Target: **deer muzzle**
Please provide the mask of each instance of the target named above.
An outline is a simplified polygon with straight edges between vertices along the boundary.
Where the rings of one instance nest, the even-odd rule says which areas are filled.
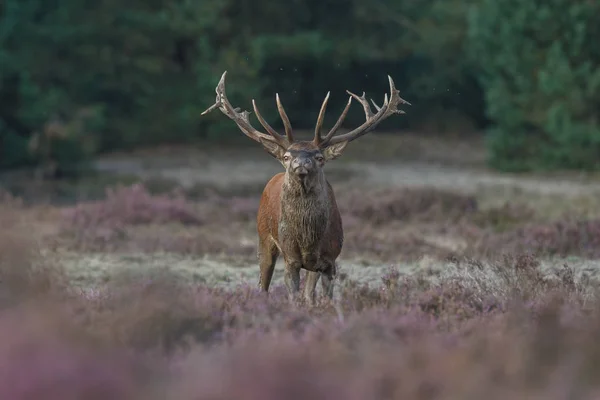
[[[300,176],[307,175],[313,170],[314,166],[312,160],[308,158],[297,158],[293,160],[292,165],[292,170],[296,175]]]

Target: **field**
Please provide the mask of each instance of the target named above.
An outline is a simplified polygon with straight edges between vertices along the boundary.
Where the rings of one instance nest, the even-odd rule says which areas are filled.
[[[349,146],[346,155],[325,167],[342,213],[345,236],[336,289],[342,296],[341,310],[321,298],[315,307],[288,304],[282,282],[282,260],[278,263],[269,299],[258,292],[255,215],[263,185],[282,167],[253,143],[226,147],[212,144],[202,148],[164,148],[109,155],[95,161],[97,173],[79,182],[35,182],[23,171],[2,176],[2,184],[15,195],[5,197],[0,208],[0,306],[0,360],[0,397],[14,399],[331,399],[472,399],[491,398],[600,399],[600,298],[600,179],[591,175],[558,174],[500,175],[484,168],[484,154],[480,140],[434,138],[408,134],[367,136]]]

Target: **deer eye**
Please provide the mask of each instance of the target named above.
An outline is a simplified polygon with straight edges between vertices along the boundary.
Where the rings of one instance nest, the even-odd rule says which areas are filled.
[[[289,161],[291,157],[289,155],[285,155],[284,157],[284,161]]]
[[[321,155],[315,157],[315,158],[318,162],[322,162],[324,160],[323,156],[319,156]]]

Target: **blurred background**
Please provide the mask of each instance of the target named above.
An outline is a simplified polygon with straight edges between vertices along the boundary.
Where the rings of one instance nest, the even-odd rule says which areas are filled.
[[[346,102],[346,91],[363,92],[380,104],[387,88],[387,75],[392,75],[402,96],[413,104],[402,117],[389,118],[374,135],[414,133],[422,137],[443,137],[481,143],[483,166],[506,172],[545,170],[595,170],[600,164],[600,45],[600,3],[588,0],[376,0],[294,0],[278,3],[261,0],[161,0],[145,1],[3,0],[0,4],[0,165],[3,170],[42,165],[44,178],[80,176],[95,155],[158,145],[222,143],[247,142],[231,122],[217,111],[201,118],[200,113],[214,102],[214,89],[223,70],[228,70],[228,94],[233,105],[251,110],[251,99],[256,99],[265,117],[276,129],[282,127],[275,105],[274,93],[279,92],[295,130],[312,129],[325,92],[332,91],[325,126],[332,126]],[[362,122],[365,116],[355,104],[343,127],[350,128]]]
[[[0,0],[0,365],[0,399],[303,399],[600,399],[600,83],[600,1],[592,0],[73,0]],[[325,167],[343,220],[344,246],[337,265],[341,312],[320,299],[316,307],[290,307],[284,285],[282,258],[277,263],[268,299],[258,292],[256,214],[264,184],[283,168],[220,112],[199,115],[215,102],[215,86],[226,69],[228,97],[233,106],[252,111],[253,98],[270,125],[283,132],[275,101],[278,92],[298,137],[311,135],[324,96],[331,91],[324,129],[332,126],[347,103],[346,89],[382,103],[391,75],[402,97],[413,104],[348,146],[343,156]],[[364,110],[355,101],[342,128],[351,129],[364,122]]]

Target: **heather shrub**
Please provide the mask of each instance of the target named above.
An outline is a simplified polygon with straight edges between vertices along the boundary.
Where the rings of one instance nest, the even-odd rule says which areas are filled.
[[[406,189],[389,189],[374,191],[358,191],[347,193],[340,197],[340,210],[346,213],[375,224],[380,224],[394,220],[406,221],[410,220],[433,221],[443,219],[449,221],[458,219],[477,210],[477,204],[474,197],[430,188],[408,188]]]
[[[586,220],[581,220],[567,218],[550,223],[531,224],[501,233],[484,235],[471,246],[480,254],[488,255],[496,252],[500,249],[506,253],[519,253],[528,252],[540,256],[546,256],[550,255],[561,256],[577,255],[583,257],[596,258],[600,257],[600,220],[596,219]]]
[[[91,341],[80,333],[67,316],[59,311],[39,305],[35,308],[29,307],[4,310],[0,314],[0,398],[21,400],[30,399],[68,400],[82,399],[160,399],[158,388],[149,389],[150,368],[143,366],[133,358],[117,347],[107,347]]]
[[[233,240],[231,233],[237,225],[241,230],[248,221],[254,222],[259,199],[255,197],[223,197],[219,195],[211,195],[197,203],[190,201],[181,190],[174,190],[168,193],[151,194],[142,183],[126,187],[107,188],[105,199],[95,202],[83,203],[64,209],[61,227],[61,234],[66,240],[64,244],[80,250],[105,251],[126,249],[136,251],[167,251],[197,254],[225,252],[235,254],[248,255],[255,252],[254,243],[249,244]]]
[[[129,228],[125,230],[122,239],[105,242],[89,242],[80,244],[80,249],[89,250],[112,251],[124,250],[138,252],[171,252],[181,254],[204,255],[209,254],[219,257],[224,256],[254,258],[256,253],[256,245],[254,240],[241,240],[231,234],[231,230],[237,228],[244,229],[237,224],[232,224],[225,227],[211,224],[197,229],[183,229],[175,227],[142,226],[135,228]]]
[[[511,230],[538,219],[536,211],[528,205],[508,202],[496,207],[480,208],[474,196],[427,188],[394,188],[365,192],[351,191],[340,196],[339,202],[344,225],[344,253],[353,257],[363,257],[388,261],[415,261],[425,256],[441,260],[464,252],[467,246],[471,252],[472,243],[479,242],[482,236],[489,236],[496,232],[502,232]],[[445,240],[435,240],[442,236]]]
[[[126,236],[126,227],[144,224],[163,224],[176,223],[186,225],[197,225],[203,222],[197,212],[181,193],[175,192],[170,194],[154,195],[150,194],[143,185],[136,184],[128,187],[107,188],[105,200],[89,203],[81,203],[64,211],[63,232],[71,236],[77,243],[84,244],[88,242],[95,243],[100,246],[108,245],[112,242],[123,240]]]
[[[449,330],[443,318],[435,319],[408,313],[405,318],[385,313],[352,321],[354,329],[343,329],[341,336],[333,326],[304,340],[285,335],[272,342],[257,341],[245,342],[228,350],[221,348],[211,351],[193,351],[180,366],[182,381],[174,390],[178,398],[260,398],[264,399],[289,398],[407,399],[476,398],[510,398],[530,396],[553,399],[571,398],[576,392],[579,398],[593,398],[597,391],[598,368],[593,364],[599,360],[594,336],[599,329],[597,313],[587,317],[588,324],[582,325],[583,318],[571,304],[559,304],[549,299],[542,306],[529,310],[526,306],[507,315],[498,314],[473,319],[459,329]]]
[[[240,287],[233,292],[200,284],[191,284],[169,272],[157,269],[142,271],[124,271],[112,277],[109,283],[93,290],[80,292],[84,301],[78,314],[90,335],[140,351],[158,352],[162,354],[169,354],[194,345],[210,346],[219,343],[229,343],[239,339],[240,335],[264,335],[294,328],[301,332],[312,323],[306,309],[289,307],[284,288],[275,288],[268,298],[253,287]],[[321,309],[313,310],[316,314],[332,314],[334,310],[324,304]]]
[[[136,184],[128,187],[107,188],[106,193],[106,199],[95,203],[87,204],[80,204],[65,212],[66,216],[74,227],[104,224],[109,225],[130,225],[156,223],[166,223],[175,222],[183,224],[198,224],[202,222],[199,216],[181,193],[175,192],[163,195],[151,195],[142,184]]]
[[[398,221],[405,222],[434,222],[448,224],[452,223],[467,222],[483,228],[492,228],[496,230],[505,230],[536,218],[535,210],[526,204],[507,202],[500,206],[484,209],[480,208],[475,196],[437,189],[429,188],[393,188],[384,190],[368,191],[352,191],[339,196],[340,209],[345,218],[379,226]]]
[[[458,292],[467,291],[477,303],[477,308],[484,309],[488,307],[500,307],[504,308],[511,302],[517,300],[521,302],[538,301],[549,293],[558,292],[566,296],[583,301],[596,295],[597,285],[591,283],[588,276],[584,274],[576,276],[572,268],[565,264],[560,268],[549,271],[544,271],[539,260],[530,255],[525,254],[517,256],[506,255],[495,262],[481,262],[467,259],[463,260],[456,260],[452,263],[445,266],[436,278],[437,284],[442,287],[451,288]]]
[[[441,318],[458,321],[467,320],[496,312],[504,313],[515,304],[542,304],[548,296],[555,294],[569,301],[579,305],[589,301],[596,301],[599,287],[598,283],[585,274],[576,275],[573,269],[565,264],[562,268],[551,270],[543,270],[540,261],[529,255],[507,256],[493,262],[482,262],[466,258],[447,261],[429,276],[424,273],[403,277],[397,270],[391,269],[382,279],[383,285],[378,292],[363,287],[359,293],[362,300],[367,299],[378,306],[395,307],[399,305],[410,308],[417,307],[428,314]]]
[[[152,195],[143,185],[108,189],[106,199],[94,202],[84,203],[64,209],[61,233],[62,245],[81,251],[163,251],[187,254],[207,254],[254,258],[256,250],[255,220],[260,196],[227,196],[210,192],[193,203],[180,191]],[[415,261],[426,255],[433,258],[442,259],[461,253],[465,246],[460,242],[481,243],[481,237],[489,238],[493,232],[509,231],[537,218],[533,209],[525,205],[509,203],[490,209],[479,209],[474,197],[450,192],[418,188],[406,189],[391,189],[366,195],[352,191],[339,196],[345,235],[344,254],[352,257],[371,258],[388,261]],[[435,240],[436,235],[457,239],[454,243]]]
[[[507,202],[500,206],[478,211],[478,212],[470,216],[469,221],[478,226],[484,228],[491,228],[495,231],[506,231],[515,228],[536,218],[535,210],[529,206],[522,204]]]
[[[540,398],[596,398],[599,393],[600,353],[597,338],[600,333],[600,300],[597,282],[567,266],[550,268],[535,256],[517,255],[483,261],[455,256],[443,263],[406,275],[391,267],[376,285],[361,284],[342,274],[338,283],[342,318],[330,301],[320,298],[315,307],[288,303],[285,287],[274,284],[268,297],[253,286],[244,285],[228,290],[191,282],[165,268],[114,271],[105,280],[83,286],[66,275],[50,249],[40,246],[22,206],[11,198],[0,205],[0,267],[3,298],[0,317],[0,398],[21,399],[35,398],[66,399],[90,398],[133,399],[223,399],[338,398],[351,399]]]
[[[0,204],[0,303],[2,307],[23,301],[50,296],[61,296],[67,284],[63,269],[44,254],[37,237],[33,235],[31,222],[22,216],[19,211],[23,208],[19,200],[4,196]]]
[[[190,342],[209,343],[219,339],[227,320],[226,305],[219,290],[206,287],[191,287],[178,282],[176,277],[160,271],[145,271],[141,273],[126,271],[114,276],[109,285],[99,288],[90,301],[84,303],[81,317],[94,316],[84,322],[91,334],[129,348],[141,351],[152,351],[169,352]]]
[[[494,265],[460,260],[450,263],[433,278],[424,275],[404,276],[392,268],[382,278],[382,285],[369,287],[344,278],[340,284],[344,320],[339,320],[331,304],[322,300],[315,307],[289,304],[284,288],[276,285],[268,298],[253,287],[242,286],[230,291],[190,283],[163,270],[125,271],[96,287],[67,289],[70,295],[0,312],[0,362],[5,366],[0,373],[0,396],[17,399],[34,397],[45,387],[45,398],[152,398],[207,399],[249,398],[322,398],[375,399],[466,398],[496,395],[500,398],[527,392],[551,399],[559,375],[562,394],[577,389],[585,392],[596,387],[598,353],[596,339],[600,329],[600,316],[591,283],[576,279],[570,270],[552,279],[542,272],[536,258],[516,257]],[[27,384],[13,377],[27,373]]]
[[[425,255],[432,258],[443,259],[453,254],[450,249],[435,245],[412,233],[404,231],[398,227],[394,226],[388,226],[384,229],[372,226],[368,224],[361,224],[359,220],[356,224],[349,224],[344,225],[344,254],[365,259],[379,259],[389,261],[415,261],[422,258]]]

